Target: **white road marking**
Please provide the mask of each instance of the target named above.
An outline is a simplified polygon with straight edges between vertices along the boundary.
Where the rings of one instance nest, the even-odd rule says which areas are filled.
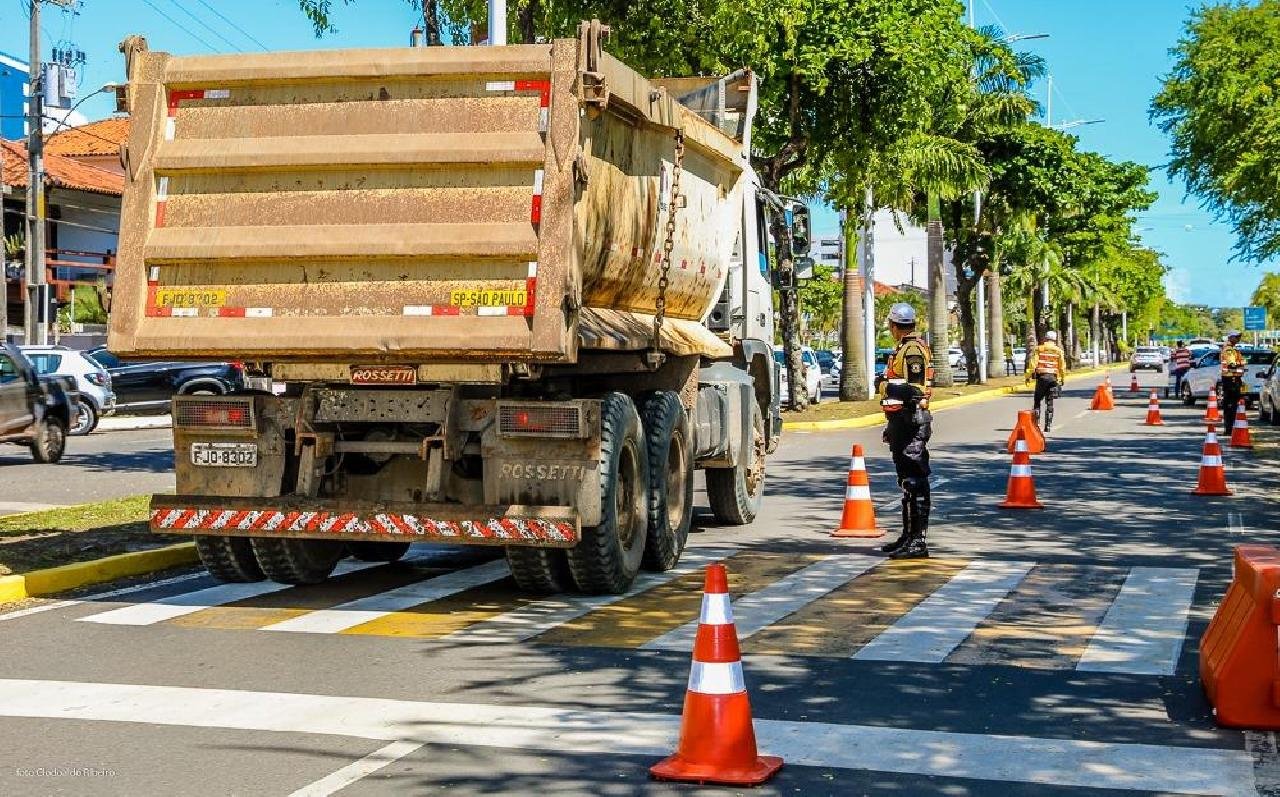
[[[371,698],[159,686],[0,679],[0,716],[136,723],[168,726],[303,733],[464,747],[533,750],[554,754],[637,755],[659,758],[674,749],[680,726],[679,716],[642,712],[565,709],[551,707],[424,702]],[[1253,760],[1247,751],[1091,741],[758,719],[754,723],[761,752],[781,756],[791,765],[1010,782],[1192,794],[1235,795],[1254,794]]]
[[[538,599],[513,610],[461,629],[445,637],[440,641],[495,644],[523,642],[591,612],[695,571],[707,564],[726,558],[736,552],[736,547],[685,549],[676,568],[660,573],[645,573],[637,577],[632,586],[625,594],[583,597]]]
[[[82,622],[123,625],[150,625],[210,608],[291,588],[293,585],[265,581],[245,584],[222,584],[193,592],[164,597],[154,601],[127,606],[76,619]],[[381,563],[351,562],[341,562],[335,569],[333,575],[338,576],[378,566]]]
[[[1227,511],[1227,529],[1230,534],[1241,536],[1247,533],[1246,527],[1244,526],[1242,513],[1235,511]]]
[[[289,797],[328,797],[340,791],[348,786],[421,748],[422,743],[406,741],[395,741],[311,784],[292,793]]]
[[[857,555],[832,555],[787,576],[759,590],[744,596],[732,603],[738,639],[745,639],[818,599],[882,562],[883,558]],[[642,645],[643,649],[692,650],[699,622],[694,620],[668,632]]]
[[[973,562],[856,653],[853,658],[861,660],[902,661],[940,663],[975,630],[977,626],[1017,585],[1034,566],[1033,562],[992,560]]]
[[[1109,672],[1135,674],[1172,675],[1175,671],[1185,632],[1198,576],[1198,569],[1134,567],[1107,612],[1076,667],[1080,671]]]
[[[1258,795],[1272,795],[1280,792],[1280,748],[1277,744],[1277,738],[1275,732],[1244,730],[1245,749],[1252,757],[1254,765],[1255,779]]]
[[[55,601],[0,615],[0,622],[62,608],[148,590],[201,578],[208,577],[205,572],[195,572],[101,593],[97,593],[78,599],[71,599]]]
[[[510,573],[505,559],[492,561],[337,605],[329,609],[315,611],[264,627],[262,630],[325,634],[333,634],[407,608],[439,599],[504,578]]]

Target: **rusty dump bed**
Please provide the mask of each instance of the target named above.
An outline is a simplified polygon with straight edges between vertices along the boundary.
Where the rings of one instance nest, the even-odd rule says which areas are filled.
[[[583,38],[543,44],[485,48],[415,48],[179,57],[146,50],[143,40],[126,41],[132,133],[125,152],[127,180],[109,346],[121,356],[173,358],[227,358],[288,363],[440,363],[575,362],[580,348],[640,349],[649,346],[678,128],[686,137],[663,347],[671,353],[725,355],[730,348],[701,325],[723,287],[742,215],[743,145]]]

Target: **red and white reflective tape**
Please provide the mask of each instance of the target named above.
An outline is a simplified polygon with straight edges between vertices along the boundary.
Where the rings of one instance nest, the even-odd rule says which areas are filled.
[[[173,140],[175,136],[175,119],[181,102],[196,99],[227,99],[230,95],[230,89],[188,89],[184,90],[169,90],[167,100],[167,114],[164,140]]]
[[[274,309],[265,307],[220,307],[217,312],[217,317],[228,318],[269,318],[274,316]]]
[[[1031,465],[1016,464],[1011,466],[1011,470],[1010,475],[1013,477],[1032,477]]]
[[[297,532],[330,533],[340,536],[344,534],[370,534],[407,539],[476,539],[572,543],[578,539],[574,525],[566,521],[514,518],[494,518],[447,520],[397,513],[378,513],[367,515],[347,512],[262,510],[230,510],[179,508],[158,508],[151,511],[150,525],[153,530],[174,531],[198,531],[205,530],[290,533]]]
[[[871,500],[870,488],[866,485],[849,485],[846,490],[846,500]]]
[[[486,90],[491,91],[539,91],[539,132],[544,133],[548,130],[551,86],[550,80],[515,80],[511,81],[491,81],[486,83]]]
[[[168,193],[169,183],[169,176],[160,176],[157,181],[156,195],[155,220],[154,226],[158,228],[164,226],[165,220],[165,211]]]
[[[687,691],[707,695],[730,695],[746,692],[741,661],[712,663],[700,662],[696,660],[692,662]]]
[[[544,179],[544,170],[539,169],[534,172],[534,180],[531,213],[531,222],[536,225],[541,223],[542,199]]]

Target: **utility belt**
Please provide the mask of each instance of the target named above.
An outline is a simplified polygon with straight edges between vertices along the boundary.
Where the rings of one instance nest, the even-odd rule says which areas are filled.
[[[904,380],[890,379],[886,385],[885,395],[880,401],[881,407],[887,418],[892,419],[910,420],[914,418],[920,410],[927,408],[928,402],[927,397],[920,395]]]
[[[1245,369],[1230,369],[1222,371],[1222,378],[1243,378],[1245,375]]]

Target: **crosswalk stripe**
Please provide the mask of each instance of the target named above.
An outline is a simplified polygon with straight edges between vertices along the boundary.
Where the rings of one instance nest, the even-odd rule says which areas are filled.
[[[78,618],[81,622],[137,626],[150,625],[197,612],[202,610],[291,588],[293,585],[265,581],[245,584],[224,584],[200,590],[161,598],[154,601],[122,607],[86,617]],[[334,575],[343,575],[377,566],[381,563],[342,562],[334,569]]]
[[[390,613],[435,600],[506,577],[510,573],[505,560],[495,560],[486,563],[345,603],[328,609],[312,612],[264,627],[262,630],[326,634],[337,633],[370,621]]]
[[[690,573],[656,587],[600,608],[575,620],[560,624],[537,638],[537,643],[555,645],[634,648],[698,616],[702,597],[703,580],[701,573]],[[726,561],[729,578],[729,594],[735,598],[757,590],[817,560],[818,556],[786,556],[757,552],[738,552]]]
[[[638,576],[631,588],[625,594],[566,598],[549,598],[533,600],[518,608],[492,617],[455,632],[442,639],[449,642],[511,644],[526,641],[589,613],[694,572],[705,565],[722,559],[732,554],[736,548],[686,548],[676,568],[660,573],[645,573]]]
[[[376,698],[162,686],[5,679],[0,680],[0,716],[145,724],[175,727],[296,733],[439,745],[451,749],[484,748],[543,751],[550,755],[661,756],[673,749],[680,728],[679,716],[646,712],[534,706],[429,702]],[[753,723],[760,750],[783,757],[789,765],[952,778],[1182,794],[1242,795],[1256,792],[1252,757],[1244,750],[964,733],[907,728],[761,719]]]
[[[883,561],[879,558],[859,555],[833,555],[785,577],[762,589],[747,595],[733,602],[733,612],[738,638],[742,640],[749,637],[822,597]],[[695,619],[642,645],[646,649],[691,650],[699,623]]]
[[[1184,637],[1198,577],[1198,569],[1134,567],[1075,669],[1086,671],[1162,675],[1171,675],[1175,672]]]
[[[903,661],[941,663],[955,649],[1022,579],[1033,566],[1033,562],[1009,561],[978,561],[972,563],[854,655],[859,660]]]

